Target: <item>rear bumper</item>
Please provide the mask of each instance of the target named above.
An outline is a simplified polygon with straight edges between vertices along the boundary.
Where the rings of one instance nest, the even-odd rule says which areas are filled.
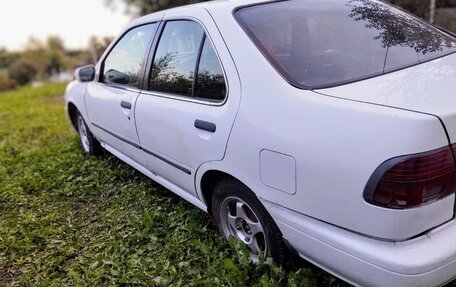
[[[386,242],[366,237],[322,222],[284,208],[266,201],[262,201],[265,206],[278,225],[287,241],[296,249],[299,255],[325,270],[355,285],[362,286],[441,286],[456,277],[456,222],[453,220],[429,232],[425,235],[404,242]]]

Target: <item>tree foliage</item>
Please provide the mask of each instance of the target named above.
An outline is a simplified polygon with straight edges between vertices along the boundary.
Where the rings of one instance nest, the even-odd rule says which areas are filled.
[[[0,48],[0,69],[6,69],[14,62],[18,59],[18,55],[17,53],[13,53],[8,51],[4,48]]]
[[[44,42],[35,38],[30,38],[22,51],[18,52],[10,52],[5,49],[0,49],[0,70],[6,70],[10,78],[20,85],[26,84],[35,79],[42,80],[59,73],[71,67],[73,61],[67,56],[68,52],[65,47],[63,40],[56,36],[51,36]]]
[[[47,59],[45,64],[45,68],[44,72],[49,75],[57,74],[64,70],[65,47],[64,46],[63,40],[56,36],[52,36],[47,39],[46,47]]]
[[[395,46],[404,46],[414,48],[417,53],[425,54],[432,52],[441,51],[443,47],[452,47],[452,42],[451,38],[435,33],[433,29],[427,26],[422,26],[418,29],[415,21],[411,19],[402,17],[398,18],[394,12],[386,5],[379,2],[375,2],[366,0],[350,0],[348,6],[352,8],[350,16],[356,21],[362,21],[367,23],[366,27],[376,30],[380,33],[374,39],[381,40],[383,47],[387,48]]]
[[[99,38],[94,36],[89,39],[89,48],[92,58],[92,62],[96,63],[114,39],[113,37],[107,37],[109,36]]]

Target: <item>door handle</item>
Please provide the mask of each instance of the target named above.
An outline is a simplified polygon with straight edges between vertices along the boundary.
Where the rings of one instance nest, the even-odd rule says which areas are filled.
[[[131,103],[130,102],[122,101],[121,102],[121,107],[127,109],[131,109],[132,107]]]
[[[213,123],[205,121],[199,120],[195,120],[194,124],[195,128],[208,131],[209,132],[214,133],[216,130],[216,125]]]

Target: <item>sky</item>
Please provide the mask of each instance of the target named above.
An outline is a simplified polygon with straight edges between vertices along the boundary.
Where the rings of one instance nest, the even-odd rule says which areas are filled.
[[[90,36],[116,36],[122,29],[133,17],[125,13],[125,6],[118,1],[114,7],[107,7],[104,0],[0,0],[0,48],[4,47],[10,50],[19,50],[24,48],[27,42],[32,36],[44,41],[49,36],[58,36],[62,38],[67,48],[86,48]]]

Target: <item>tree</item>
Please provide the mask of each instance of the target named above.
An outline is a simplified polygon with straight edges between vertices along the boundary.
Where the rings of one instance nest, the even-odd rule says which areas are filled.
[[[179,6],[190,4],[208,1],[206,0],[122,0],[127,6],[129,11],[135,14],[140,15],[146,15],[158,11]],[[111,6],[116,0],[105,0]]]
[[[49,36],[45,42],[35,38],[30,38],[26,45],[24,50],[21,55],[22,59],[29,64],[33,65],[37,74],[37,78],[41,79],[45,79],[49,76],[60,73],[66,68],[67,55],[63,40],[56,36]]]
[[[430,15],[429,19],[430,23],[434,23],[435,19],[435,14],[436,4],[436,0],[431,0],[430,9]]]
[[[65,49],[64,44],[62,39],[56,36],[52,36],[47,39],[46,48],[46,58],[45,71],[44,71],[46,75],[51,75],[60,73],[64,68]]]
[[[91,55],[92,61],[95,65],[98,61],[98,60],[102,55],[108,47],[113,40],[113,38],[111,37],[106,37],[98,38],[94,36],[89,39],[89,52]]]
[[[21,55],[22,62],[18,60],[15,64],[22,63],[20,64],[26,63],[32,65],[37,74],[37,78],[41,78],[41,79],[45,78],[45,70],[47,63],[46,49],[46,45],[41,41],[37,38],[31,37],[28,41]],[[15,81],[19,84],[22,83],[19,81]]]
[[[385,5],[380,2],[375,2],[367,0],[351,0],[348,5],[352,8],[350,16],[356,21],[362,21],[367,23],[366,27],[373,29],[380,34],[373,39],[380,40],[385,48],[397,46],[405,46],[414,48],[417,53],[425,54],[442,50],[443,47],[451,47],[452,43],[451,38],[435,33],[434,29],[426,26],[423,26],[417,29],[416,23],[407,18],[398,18],[394,12]],[[364,5],[359,5],[361,3]]]
[[[10,52],[4,48],[0,48],[0,70],[5,69],[7,69],[11,63],[12,63],[18,59],[18,54],[16,53]]]

